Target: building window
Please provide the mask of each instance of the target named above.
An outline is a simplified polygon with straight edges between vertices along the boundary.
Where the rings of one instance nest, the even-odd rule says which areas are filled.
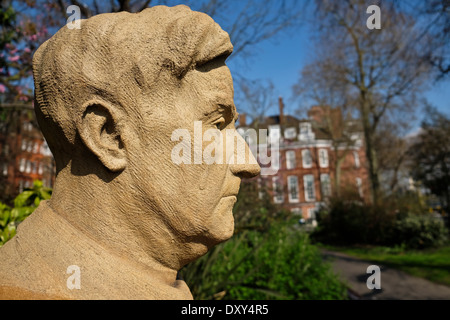
[[[360,166],[360,162],[359,155],[357,151],[354,151],[353,153],[355,168],[359,168]]]
[[[37,172],[37,167],[36,162],[32,161],[31,164],[31,172],[34,174],[38,173]]]
[[[7,163],[3,163],[2,166],[2,172],[3,176],[7,176],[8,174],[8,165]]]
[[[321,174],[320,176],[321,188],[322,196],[323,198],[327,198],[331,196],[331,188],[330,175],[328,174]]]
[[[358,177],[356,179],[356,184],[358,191],[360,197],[363,198],[363,192],[362,183],[362,179]]]
[[[33,152],[34,154],[38,154],[39,149],[39,145],[37,141],[36,140],[33,144]]]
[[[316,220],[316,215],[317,209],[315,208],[308,208],[307,211],[307,219]]]
[[[33,141],[31,140],[29,140],[27,146],[27,150],[28,152],[32,152],[33,150]]]
[[[313,175],[312,175],[306,175],[302,178],[304,179],[305,199],[307,201],[314,201],[315,199],[314,177]]]
[[[20,172],[24,172],[25,171],[26,159],[22,158],[21,157],[19,164],[19,170]]]
[[[320,167],[325,168],[329,166],[328,151],[327,149],[319,149],[319,163]]]
[[[311,124],[306,122],[302,123],[300,123],[299,128],[300,129],[299,140],[314,140],[314,135],[311,129]]]
[[[304,150],[302,150],[302,160],[303,168],[311,168],[312,166],[312,158],[310,150],[306,149]]]
[[[30,122],[23,122],[22,127],[23,125],[23,130],[26,131],[32,131],[33,127],[32,123]]]
[[[311,124],[309,123],[301,123],[300,126],[300,134],[303,135],[309,135],[309,134],[311,131]]]
[[[269,131],[269,135],[270,143],[274,143],[280,139],[280,126],[278,125],[272,125],[268,127]]]
[[[273,188],[274,200],[275,203],[282,203],[284,199],[283,192],[283,186],[280,180],[280,177],[276,176],[274,177],[272,177]]]
[[[294,169],[296,165],[296,160],[295,151],[291,150],[290,151],[286,151],[286,165],[287,169]]]
[[[292,214],[298,216],[302,217],[302,209],[300,208],[292,208],[291,211]]]
[[[43,162],[39,163],[38,170],[38,174],[41,175],[43,174],[43,163],[41,163]]]
[[[296,129],[295,127],[292,127],[285,129],[284,134],[286,139],[294,139],[296,135]]]
[[[26,151],[27,145],[27,141],[24,139],[22,139],[21,145],[21,149],[22,151]]]
[[[31,161],[27,160],[26,163],[25,171],[26,173],[30,173],[31,171]]]
[[[294,203],[299,202],[299,195],[298,184],[298,180],[297,176],[288,176],[288,186],[289,198],[289,202],[293,202]]]

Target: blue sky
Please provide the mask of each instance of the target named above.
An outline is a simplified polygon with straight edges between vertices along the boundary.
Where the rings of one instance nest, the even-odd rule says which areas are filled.
[[[272,108],[268,111],[268,115],[278,114],[278,106],[276,100],[280,95],[284,98],[286,111],[293,115],[298,106],[298,102],[289,100],[292,98],[292,87],[298,80],[300,71],[308,62],[309,58],[313,58],[314,50],[314,45],[309,39],[307,27],[303,27],[288,35],[282,34],[275,39],[264,42],[257,47],[256,54],[250,58],[244,64],[238,59],[233,59],[227,63],[232,73],[235,72],[245,73],[245,76],[251,79],[270,79],[275,86],[275,102]],[[425,94],[426,99],[441,112],[450,116],[450,78],[445,81],[440,81],[431,85],[431,88]],[[417,120],[412,129],[416,131],[422,118],[419,110],[417,114]]]
[[[249,59],[245,66],[245,73],[248,78],[253,79],[269,79],[274,83],[276,95],[284,98],[286,106],[286,111],[293,114],[297,106],[297,102],[289,103],[292,93],[292,86],[298,81],[300,69],[308,62],[308,58],[314,50],[314,47],[307,37],[304,29],[294,35],[278,37],[277,42],[269,41],[261,44],[257,55]],[[450,80],[435,83],[430,90],[426,92],[425,97],[436,107],[442,112],[450,116]],[[242,72],[240,62],[231,60],[228,64],[232,73],[234,70]],[[278,114],[278,106],[275,105],[269,110],[268,114]],[[418,114],[419,121],[420,123],[421,118],[420,114]]]

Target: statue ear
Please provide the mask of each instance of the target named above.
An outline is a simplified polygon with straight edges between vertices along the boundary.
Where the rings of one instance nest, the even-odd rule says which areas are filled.
[[[97,156],[104,166],[114,173],[125,169],[127,162],[125,149],[124,149],[117,117],[112,106],[102,101],[90,101],[84,105],[81,121],[78,122],[78,132],[83,142],[92,153]]]

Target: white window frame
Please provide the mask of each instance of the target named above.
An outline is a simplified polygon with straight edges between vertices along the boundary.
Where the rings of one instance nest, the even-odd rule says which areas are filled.
[[[298,177],[294,175],[287,177],[288,191],[288,198],[290,203],[298,203],[300,200],[299,196]],[[294,193],[295,191],[295,195],[293,198]]]
[[[33,150],[33,146],[34,142],[31,140],[29,140],[27,146],[27,152],[32,152]]]
[[[33,152],[34,154],[38,154],[39,152],[38,153],[39,149],[39,145],[37,141],[35,141],[33,145]]]
[[[320,179],[322,196],[323,198],[327,198],[331,196],[332,192],[331,186],[331,182],[330,175],[326,173],[322,173],[324,174],[320,174]]]
[[[286,128],[284,132],[284,137],[287,139],[295,139],[296,135],[296,128],[294,127],[288,127],[290,128]]]
[[[294,169],[296,166],[296,155],[294,150],[290,150],[286,151],[286,168],[289,169]]]
[[[315,191],[314,175],[310,174],[308,174],[303,176],[304,183],[304,187],[305,201],[308,202],[315,201],[316,198]],[[312,190],[311,188],[312,197],[309,193],[308,189],[308,180],[311,180],[312,183],[311,184]]]
[[[360,197],[363,198],[364,195],[362,185],[362,179],[360,177],[356,177],[356,184],[358,191]]]
[[[359,155],[357,151],[353,151],[353,155],[354,159],[355,168],[360,168],[360,160]]]
[[[278,140],[278,142],[280,141],[281,137],[281,130],[279,125],[270,125],[268,129],[269,129],[269,136],[270,144],[274,143],[274,141]]]
[[[293,208],[290,210],[293,215],[303,217],[303,212],[302,208],[296,207],[298,208]]]
[[[26,163],[26,159],[25,158],[21,158],[19,162],[19,170],[20,172],[24,172],[25,170]]]
[[[27,173],[31,173],[31,164],[30,160],[26,160],[25,172]]]
[[[302,157],[302,164],[303,168],[311,168],[312,166],[313,159],[312,158],[312,154],[310,150],[308,149],[304,149],[301,151]],[[309,158],[309,165],[305,160]]]
[[[273,192],[273,198],[275,203],[282,203],[284,202],[283,185],[280,180],[282,179],[278,176],[274,176],[273,178],[272,176]]]
[[[304,123],[300,123],[299,127],[300,131],[300,135],[304,135],[308,136],[311,132],[311,124],[308,122],[302,122]]]
[[[312,133],[312,128],[311,123],[307,122],[304,122],[299,124],[299,140],[307,141],[308,140],[314,140],[315,138],[315,136],[313,132]]]
[[[322,168],[327,168],[329,165],[329,161],[328,150],[326,149],[319,149],[319,166]]]

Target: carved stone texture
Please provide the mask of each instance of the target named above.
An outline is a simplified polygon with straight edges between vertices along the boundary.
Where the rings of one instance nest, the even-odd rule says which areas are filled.
[[[256,176],[260,170],[256,162],[248,160],[244,164],[192,162],[175,163],[172,158],[173,147],[181,142],[172,140],[172,133],[182,128],[194,138],[182,141],[195,156],[209,145],[204,141],[196,146],[194,124],[201,123],[201,133],[210,128],[235,131],[234,122],[237,115],[233,100],[233,86],[231,74],[225,63],[233,48],[228,35],[206,14],[192,11],[186,6],[156,6],[134,14],[125,12],[98,15],[81,21],[79,30],[64,27],[38,49],[33,58],[37,119],[56,161],[57,175],[52,199],[44,202],[19,226],[17,235],[0,249],[0,297],[4,299],[193,299],[186,282],[177,278],[177,273],[182,267],[203,255],[213,246],[230,238],[234,229],[232,210],[242,177]],[[246,144],[246,154],[254,160]]]

